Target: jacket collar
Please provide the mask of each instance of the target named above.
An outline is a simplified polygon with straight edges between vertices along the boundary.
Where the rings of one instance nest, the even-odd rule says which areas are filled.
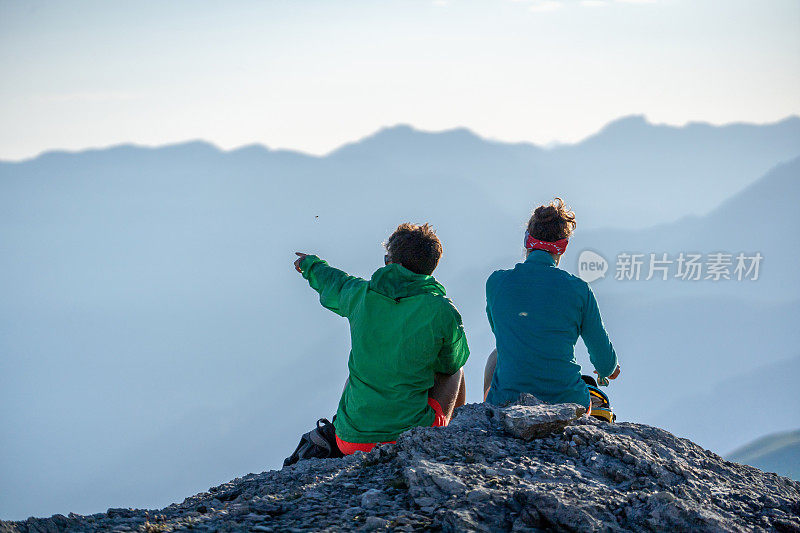
[[[524,263],[531,263],[540,264],[548,266],[556,266],[555,258],[549,252],[542,250],[532,250],[528,255]]]

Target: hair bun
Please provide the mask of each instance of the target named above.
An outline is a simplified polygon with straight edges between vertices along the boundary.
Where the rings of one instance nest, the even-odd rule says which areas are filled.
[[[547,205],[541,205],[535,209],[528,223],[528,233],[535,238],[548,242],[554,242],[561,239],[569,237],[572,233],[576,226],[575,215],[565,204],[561,198],[557,197]]]
[[[558,215],[557,209],[551,205],[546,206],[541,206],[536,209],[534,213],[535,218],[538,222],[545,223],[553,221]]]

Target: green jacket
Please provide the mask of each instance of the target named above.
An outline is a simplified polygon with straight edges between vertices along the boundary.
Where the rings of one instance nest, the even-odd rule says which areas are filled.
[[[362,443],[394,441],[402,432],[417,426],[432,426],[435,415],[427,403],[429,389],[434,385],[434,373],[453,374],[466,363],[469,353],[461,317],[449,299],[445,297],[445,290],[433,277],[414,273],[399,264],[390,264],[376,271],[369,281],[346,274],[313,255],[309,255],[300,263],[303,276],[320,295],[320,304],[350,321],[351,349],[349,357],[349,379],[339,403],[335,425],[337,435],[344,441]]]

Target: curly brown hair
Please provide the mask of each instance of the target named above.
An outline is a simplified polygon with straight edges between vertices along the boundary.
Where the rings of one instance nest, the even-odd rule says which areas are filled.
[[[387,251],[387,262],[397,263],[418,274],[430,275],[434,271],[443,252],[442,244],[432,227],[428,224],[418,225],[410,223],[405,223],[398,226],[384,245]]]
[[[541,205],[535,209],[528,223],[527,230],[530,235],[539,240],[549,242],[553,242],[570,237],[576,226],[575,213],[569,209],[561,198],[557,197],[547,205]]]

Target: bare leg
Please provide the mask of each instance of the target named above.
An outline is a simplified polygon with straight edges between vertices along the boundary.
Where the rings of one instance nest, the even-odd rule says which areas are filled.
[[[486,363],[484,375],[484,401],[485,401],[490,389],[493,377],[494,372],[496,367],[497,357],[497,351],[496,349],[491,352],[488,358]]]
[[[434,385],[428,392],[429,397],[436,400],[440,405],[446,417],[450,419],[455,408],[464,404],[466,395],[465,387],[464,372],[462,368],[452,375],[441,374],[439,373],[435,374],[435,380]]]
[[[462,373],[460,383],[459,390],[455,405],[456,408],[463,406],[466,402],[466,392],[465,375],[462,369]]]

